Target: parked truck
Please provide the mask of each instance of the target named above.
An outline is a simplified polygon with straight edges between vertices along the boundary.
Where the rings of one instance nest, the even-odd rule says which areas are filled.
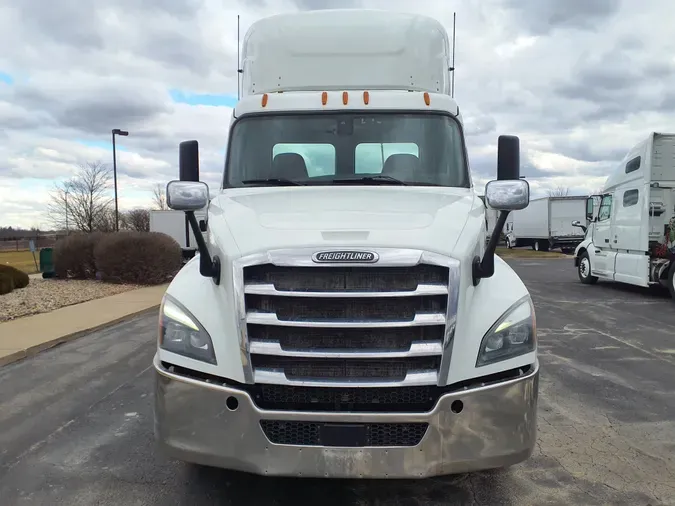
[[[513,223],[511,233],[506,235],[510,247],[530,246],[536,251],[547,251],[551,249],[559,248],[564,252],[572,253],[576,247],[584,238],[584,229],[573,222],[586,223],[586,196],[565,196],[563,197],[547,197],[531,200],[527,208],[511,214]]]
[[[675,298],[675,134],[652,132],[632,148],[607,179],[601,194],[587,198],[587,216],[590,221],[585,240],[575,249],[575,263],[581,283],[594,284],[600,279],[621,282],[645,287],[660,284],[668,287],[671,297]]]
[[[448,33],[439,22],[424,16],[365,10],[334,10],[277,15],[254,22],[242,42],[242,97],[233,109],[221,188],[210,200],[206,232],[201,231],[193,210],[202,208],[209,199],[209,188],[199,180],[198,141],[183,141],[179,147],[180,179],[167,184],[168,206],[186,212],[200,251],[173,279],[162,301],[156,355],[155,434],[160,448],[170,456],[193,463],[266,475],[343,478],[415,478],[508,466],[527,459],[535,446],[539,368],[534,307],[524,283],[494,251],[508,212],[528,206],[530,185],[519,177],[519,142],[516,136],[498,137],[497,179],[486,184],[486,201],[502,213],[486,246],[485,209],[471,182],[461,112],[451,95]]]
[[[196,255],[197,247],[197,243],[186,216],[184,212],[173,210],[150,210],[150,221],[149,228],[151,232],[159,232],[170,236],[181,246],[184,263]],[[206,209],[194,212],[200,222],[206,219]],[[201,226],[205,231],[205,222]]]

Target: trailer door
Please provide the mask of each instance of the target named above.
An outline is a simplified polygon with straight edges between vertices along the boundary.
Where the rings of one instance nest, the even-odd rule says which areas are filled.
[[[582,199],[552,199],[550,211],[550,237],[555,238],[575,237],[577,236],[582,237],[584,232],[578,227],[572,226],[572,222],[577,220],[582,223],[586,223],[586,198]]]

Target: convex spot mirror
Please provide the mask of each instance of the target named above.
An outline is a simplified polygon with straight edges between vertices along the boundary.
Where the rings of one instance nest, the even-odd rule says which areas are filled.
[[[530,196],[529,191],[529,184],[526,180],[520,179],[515,180],[494,180],[487,183],[485,196],[489,207],[501,211],[512,211],[524,209],[529,205]]]
[[[209,203],[209,189],[207,184],[202,182],[182,181],[172,181],[167,184],[167,204],[170,209],[182,211],[193,211],[202,209]]]
[[[575,220],[571,222],[572,226],[579,227],[581,226],[581,222],[579,220]]]

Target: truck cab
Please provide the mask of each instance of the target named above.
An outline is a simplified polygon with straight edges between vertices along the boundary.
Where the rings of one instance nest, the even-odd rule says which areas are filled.
[[[587,218],[589,222],[584,241],[579,244],[575,251],[575,263],[581,283],[594,284],[600,279],[621,282],[645,287],[659,284],[667,287],[675,300],[675,147],[675,134],[653,132],[631,149],[608,178],[601,194],[589,197],[587,201]]]
[[[254,23],[243,40],[242,96],[233,111],[222,180],[215,196],[199,178],[198,142],[185,140],[179,147],[180,179],[166,185],[169,207],[185,211],[200,252],[182,268],[168,287],[160,309],[155,372],[155,437],[162,452],[184,461],[265,475],[343,478],[417,478],[513,465],[530,457],[535,444],[539,369],[534,305],[522,280],[494,252],[508,213],[528,206],[530,185],[519,177],[519,138],[499,136],[496,179],[486,185],[486,203],[501,213],[487,242],[485,208],[472,183],[460,109],[451,95],[449,35],[440,23],[425,16],[361,10],[334,10],[277,15]],[[208,203],[206,233],[201,231],[193,212]]]

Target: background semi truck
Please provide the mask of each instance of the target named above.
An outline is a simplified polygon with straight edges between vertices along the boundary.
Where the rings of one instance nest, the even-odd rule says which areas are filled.
[[[586,206],[587,196],[566,196],[564,197],[547,197],[531,200],[527,208],[512,213],[511,218],[513,223],[511,233],[506,235],[511,247],[530,246],[537,251],[547,251],[551,249],[560,248],[564,252],[573,252],[576,247],[584,238],[584,231],[582,227],[577,226],[572,223],[578,221],[582,224],[586,224]]]
[[[675,301],[675,134],[653,132],[631,148],[606,181],[601,194],[587,199],[587,217],[591,221],[584,240],[575,250],[575,262],[581,282],[588,284],[596,283],[599,279],[621,282],[645,287],[655,285],[666,285]]]
[[[502,213],[490,241],[486,244],[485,209],[472,184],[460,111],[451,94],[449,35],[439,22],[424,16],[365,10],[333,10],[280,15],[256,21],[249,29],[243,43],[242,97],[232,112],[222,186],[214,196],[199,178],[198,141],[184,141],[179,148],[180,179],[166,185],[169,207],[186,212],[200,251],[173,279],[161,304],[156,355],[155,436],[162,451],[185,461],[266,475],[344,478],[414,478],[508,466],[527,459],[535,447],[539,369],[534,308],[529,293],[514,271],[494,254],[500,230],[510,211],[524,208],[529,202],[529,183],[519,178],[519,140],[511,135],[497,138],[496,179],[486,185],[486,201]],[[202,232],[194,212],[209,203],[206,232]]]

